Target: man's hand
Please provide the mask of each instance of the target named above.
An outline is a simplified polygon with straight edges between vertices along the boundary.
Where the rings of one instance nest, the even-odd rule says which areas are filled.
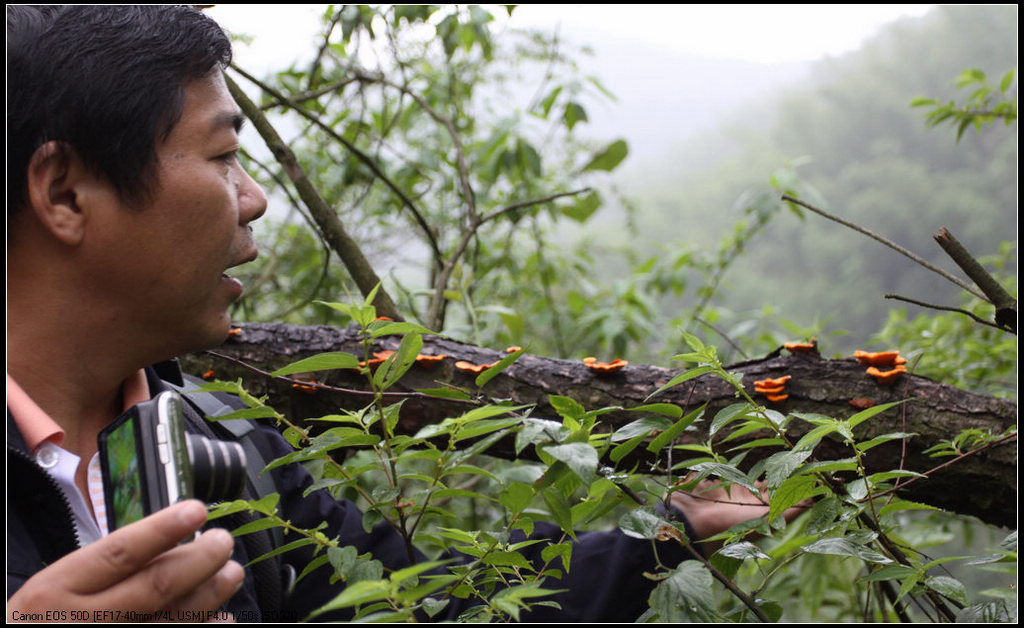
[[[215,610],[238,590],[244,578],[244,570],[230,558],[235,544],[226,529],[209,530],[193,541],[182,545],[177,544],[198,531],[206,521],[206,508],[200,501],[190,500],[172,506],[114,532],[102,539],[73,552],[34,575],[7,601],[8,612],[24,616],[65,609],[69,611],[115,611],[144,617],[151,613],[163,612],[173,620],[180,611],[189,611],[191,616]]]
[[[769,511],[768,497],[763,493],[758,495],[741,486],[731,485],[726,489],[721,482],[705,480],[690,492],[677,491],[670,494],[671,503],[685,515],[697,537],[696,541],[708,538],[726,530],[735,525],[766,515]],[[810,503],[801,503],[785,511],[783,515],[787,521],[791,521],[808,507]]]

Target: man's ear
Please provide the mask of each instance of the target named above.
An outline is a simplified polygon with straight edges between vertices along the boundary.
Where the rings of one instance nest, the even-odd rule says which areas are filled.
[[[96,184],[96,178],[69,145],[61,142],[49,141],[38,148],[30,159],[27,174],[27,198],[29,206],[46,229],[58,240],[69,245],[78,245],[84,236],[89,213],[84,197],[91,184]]]

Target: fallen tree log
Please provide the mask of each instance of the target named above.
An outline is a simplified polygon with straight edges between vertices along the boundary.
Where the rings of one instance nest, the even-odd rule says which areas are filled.
[[[1016,424],[1017,408],[1013,401],[975,394],[906,373],[894,385],[881,385],[854,359],[823,359],[815,353],[791,355],[778,351],[768,357],[729,366],[728,371],[743,374],[743,383],[755,399],[783,413],[814,413],[842,419],[858,411],[850,401],[881,403],[907,400],[861,424],[863,438],[897,432],[914,433],[913,437],[877,447],[867,452],[866,463],[869,473],[899,468],[929,475],[926,480],[910,482],[899,491],[902,497],[1007,527],[1016,527],[1016,437],[942,467],[946,459],[929,457],[924,451],[970,427],[998,434]],[[342,408],[355,409],[368,405],[370,398],[360,393],[320,390],[314,393],[283,379],[253,374],[275,370],[300,359],[325,352],[342,351],[362,357],[363,349],[357,330],[277,324],[244,324],[215,352],[182,357],[186,371],[197,375],[212,372],[219,380],[243,379],[251,393],[270,396],[269,404],[294,420],[324,416]],[[481,393],[490,398],[534,406],[533,416],[558,417],[548,402],[551,395],[571,397],[589,410],[611,407],[631,408],[640,404],[681,370],[649,365],[630,365],[612,374],[598,374],[579,361],[552,359],[524,353],[512,366],[486,384]],[[434,336],[425,336],[423,354],[446,356],[430,369],[414,366],[392,390],[406,394],[399,425],[406,433],[467,411],[465,404],[410,392],[445,385],[475,391],[476,374],[456,368],[454,363],[491,364],[504,357],[505,353]],[[682,442],[705,442],[707,424],[717,411],[737,401],[734,389],[717,377],[704,375],[662,392],[649,401],[674,403],[690,410],[706,403],[705,420],[683,434]],[[365,389],[365,380],[354,369],[311,373],[321,385],[348,390]],[[787,400],[776,406],[755,395],[753,381],[789,375]],[[850,448],[838,440],[825,439],[813,452],[817,460],[850,458]],[[599,417],[607,432],[638,417],[636,413],[615,410]],[[394,336],[378,339],[374,351],[397,348],[399,339]],[[788,426],[795,439],[810,426],[796,419]],[[685,454],[677,450],[673,463],[682,462]]]

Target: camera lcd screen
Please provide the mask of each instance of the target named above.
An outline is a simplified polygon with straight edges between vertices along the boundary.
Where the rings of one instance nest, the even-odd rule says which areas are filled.
[[[105,478],[106,503],[108,527],[111,531],[143,518],[145,514],[143,494],[143,484],[139,462],[134,421],[127,420],[107,434],[106,439],[107,456],[106,461],[107,466]]]

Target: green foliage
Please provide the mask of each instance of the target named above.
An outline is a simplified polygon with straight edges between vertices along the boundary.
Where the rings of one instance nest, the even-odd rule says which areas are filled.
[[[915,538],[911,515],[928,507],[891,497],[893,482],[914,474],[899,470],[866,474],[862,456],[879,443],[906,438],[908,434],[861,435],[872,418],[900,404],[882,404],[843,419],[770,410],[754,401],[741,377],[726,370],[715,347],[684,331],[689,351],[673,359],[693,365],[666,383],[662,390],[707,375],[733,386],[739,401],[709,417],[701,406],[688,412],[674,404],[652,403],[631,409],[638,417],[610,434],[602,431],[600,416],[616,408],[589,410],[568,396],[551,396],[557,418],[534,418],[529,407],[465,398],[466,411],[407,435],[396,431],[400,402],[385,405],[383,394],[408,372],[428,330],[415,325],[377,320],[372,294],[359,304],[328,303],[360,326],[365,356],[327,352],[276,370],[275,376],[329,369],[356,369],[364,375],[374,399],[366,407],[309,420],[318,430],[294,424],[234,383],[213,383],[210,388],[238,393],[250,408],[243,413],[275,418],[297,450],[267,465],[302,463],[315,475],[313,487],[358,500],[366,530],[381,523],[392,527],[408,545],[436,556],[451,547],[469,558],[461,564],[432,560],[396,571],[324,534],[323,526],[304,530],[278,515],[276,493],[255,501],[241,500],[212,507],[213,519],[243,510],[263,516],[233,532],[239,535],[276,526],[286,528],[292,541],[267,556],[310,545],[315,557],[299,577],[328,564],[338,584],[338,595],[309,618],[347,608],[361,621],[398,621],[437,616],[456,598],[472,602],[459,621],[515,621],[535,605],[550,605],[561,575],[570,571],[576,532],[612,519],[626,535],[662,543],[691,544],[680,524],[666,519],[647,504],[668,499],[665,489],[700,495],[705,479],[764,497],[771,508],[709,539],[722,544],[710,557],[663,565],[647,575],[655,582],[644,621],[885,621],[923,617],[1016,620],[1016,599],[1001,583],[976,592],[945,568],[951,563],[996,573],[998,583],[1016,575],[1016,533],[982,556],[927,557],[923,551],[931,541]],[[935,449],[934,456],[964,455],[997,442],[992,437],[971,432]],[[375,338],[403,334],[399,350],[375,369],[367,360]],[[815,460],[813,453],[820,440],[837,437],[849,447],[849,458],[831,462]],[[513,531],[532,532],[538,521],[550,521],[562,529],[562,538],[513,542]],[[487,453],[501,439],[514,440],[517,464],[493,464]],[[628,455],[642,446],[662,461],[645,472],[623,464]],[[680,437],[699,422],[707,422],[708,442],[683,446]],[[776,451],[748,469],[739,467],[746,451],[767,446]],[[475,383],[481,388],[518,359],[518,352],[495,366]],[[755,432],[769,435],[742,446],[733,445],[737,437]],[[520,553],[528,547],[542,558],[539,566]],[[794,519],[791,508],[806,511]]]
[[[966,129],[973,126],[979,131],[986,125],[1001,119],[1008,126],[1017,121],[1017,99],[1009,95],[1011,87],[1015,87],[1016,69],[1007,72],[1000,81],[998,86],[989,85],[984,71],[977,69],[963,71],[956,81],[957,88],[974,88],[964,102],[960,104],[952,100],[944,102],[931,98],[919,98],[912,101],[911,106],[931,108],[926,117],[927,124],[934,127],[944,123],[951,123],[956,129],[958,142]]]
[[[892,271],[893,260],[849,247],[849,233],[835,235],[807,222],[798,206],[778,200],[783,193],[814,201],[841,198],[852,216],[889,225],[893,239],[914,241],[922,221],[944,223],[968,206],[982,218],[953,229],[974,241],[995,241],[1015,204],[1015,138],[962,136],[964,129],[1017,118],[1011,72],[994,88],[978,70],[962,74],[959,86],[973,88],[965,106],[930,98],[928,124],[954,123],[959,146],[920,136],[920,119],[903,115],[905,89],[927,90],[952,44],[930,56],[914,48],[921,40],[904,31],[879,40],[863,55],[825,64],[812,88],[792,94],[776,125],[766,131],[778,148],[699,175],[721,190],[685,189],[716,214],[704,222],[693,212],[683,235],[677,223],[685,205],[653,195],[644,200],[673,220],[668,226],[630,208],[611,245],[568,242],[568,226],[587,225],[617,196],[605,177],[623,164],[630,150],[623,140],[592,142],[581,138],[591,100],[609,97],[599,82],[582,74],[554,37],[536,32],[497,37],[492,13],[480,6],[346,6],[325,9],[322,45],[310,68],[292,68],[268,79],[264,109],[300,130],[289,142],[325,200],[360,242],[367,242],[410,323],[377,321],[371,294],[357,304],[325,302],[354,289],[300,205],[265,230],[264,255],[248,279],[243,318],[359,325],[365,338],[363,355],[324,353],[279,370],[278,375],[357,368],[376,397],[364,408],[312,419],[317,431],[289,420],[231,383],[251,407],[244,416],[273,417],[297,451],[271,464],[303,463],[315,474],[315,487],[358,500],[367,528],[383,523],[434,557],[451,547],[473,558],[461,566],[434,562],[394,572],[316,529],[300,530],[277,515],[275,498],[219,505],[214,517],[246,509],[265,517],[238,534],[268,526],[283,526],[296,536],[288,547],[315,546],[314,566],[330,565],[339,584],[338,596],[320,611],[351,608],[360,620],[397,621],[440,614],[453,598],[474,600],[462,621],[513,621],[546,598],[569,568],[576,531],[611,521],[634,537],[687,545],[684,531],[649,507],[635,508],[632,495],[654,504],[673,491],[700,492],[700,480],[711,479],[768,497],[770,510],[715,537],[724,546],[708,558],[659,567],[647,621],[881,621],[931,618],[1016,621],[1016,597],[1004,582],[1016,575],[1016,533],[981,558],[931,558],[922,551],[935,540],[920,530],[952,526],[943,514],[891,497],[890,489],[908,474],[894,461],[891,471],[867,475],[862,458],[879,443],[908,438],[904,433],[864,436],[864,427],[889,404],[844,418],[782,413],[756,403],[722,355],[762,353],[795,338],[840,338],[829,326],[872,318],[867,297],[919,285],[919,279]],[[639,359],[668,355],[693,364],[665,387],[712,375],[736,388],[737,403],[714,414],[655,402],[633,410],[638,419],[610,433],[602,432],[601,414],[568,397],[552,396],[555,419],[448,387],[421,392],[465,403],[466,411],[408,436],[396,431],[401,403],[385,404],[383,396],[412,366],[428,327],[490,346],[527,345],[535,352],[565,357],[609,354]],[[982,393],[1008,394],[1016,380],[1016,344],[1001,332],[981,330],[959,313],[915,317],[893,311],[874,341],[910,356],[917,372]],[[540,568],[524,559],[510,533],[532,531],[538,521],[554,522],[565,536],[542,547]],[[966,432],[944,441],[932,455],[956,458],[1015,434]],[[400,349],[375,369],[368,364],[374,338],[403,334]],[[818,462],[813,449],[824,438],[837,439],[850,450],[842,461]],[[946,570],[954,562],[1004,578],[984,588]],[[494,463],[487,451],[503,438],[514,440],[518,464]],[[674,462],[640,472],[625,462],[643,450]],[[272,188],[286,190],[282,169],[252,159]],[[769,171],[786,154],[815,156],[778,169],[760,185],[748,173]],[[520,357],[517,351],[475,380],[480,389]],[[1012,284],[1014,243],[1007,243],[996,262]],[[680,445],[680,436],[706,423],[708,441]],[[526,81],[537,86],[532,100],[518,103],[511,88]],[[751,467],[742,461],[759,446],[775,451]],[[812,503],[805,514],[788,523],[783,512]],[[650,231],[673,236],[655,243],[636,237]],[[757,432],[767,436],[740,447],[738,437]],[[984,304],[969,302],[963,308],[988,317]],[[949,7],[936,15],[955,17],[968,9]],[[959,47],[985,47],[981,37]],[[935,17],[935,32],[950,26]]]
[[[598,186],[628,156],[629,146],[622,140],[597,143],[579,137],[592,101],[608,95],[596,79],[581,75],[557,38],[542,33],[511,31],[497,38],[492,14],[485,7],[444,5],[374,7],[362,5],[328,7],[323,15],[324,31],[317,57],[310,68],[292,67],[258,83],[265,93],[264,105],[276,125],[299,125],[300,133],[287,141],[327,205],[336,209],[347,230],[368,247],[370,261],[392,273],[386,283],[407,316],[436,329],[481,337],[490,333],[485,306],[500,302],[493,293],[502,285],[523,286],[519,266],[535,262],[524,255],[538,255],[537,264],[564,264],[554,228],[565,219],[585,223],[605,202]],[[263,229],[267,254],[249,268],[246,298],[237,305],[249,320],[281,320],[283,311],[293,320],[334,322],[311,303],[353,289],[347,276],[307,234],[296,238],[300,218],[317,232],[323,231],[293,199],[294,209],[284,218],[268,219]],[[260,163],[269,186],[281,190],[287,177],[281,167]],[[530,289],[521,295],[530,306],[548,297],[544,289]],[[535,97],[524,102],[520,85],[535,85]]]

